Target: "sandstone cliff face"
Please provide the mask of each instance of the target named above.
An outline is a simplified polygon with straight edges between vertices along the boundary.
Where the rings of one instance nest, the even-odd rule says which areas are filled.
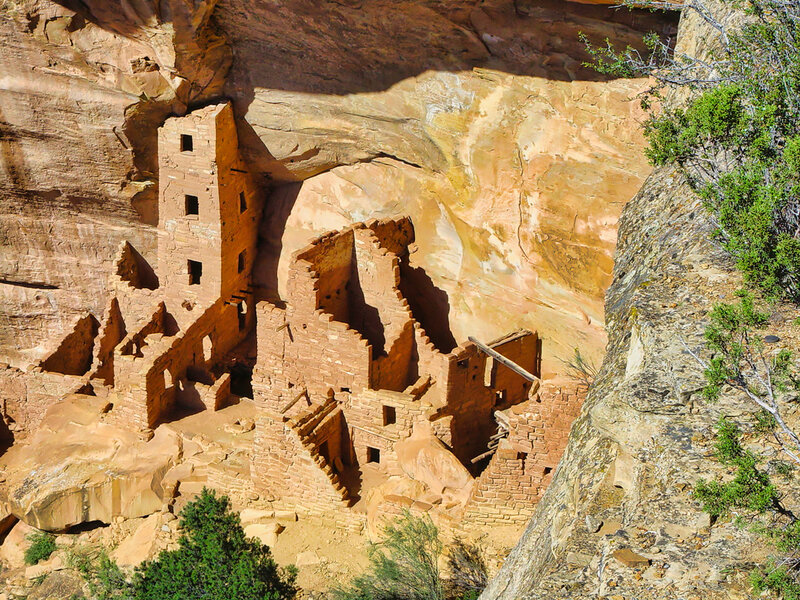
[[[753,412],[752,406],[735,394],[725,394],[717,404],[706,403],[700,393],[705,383],[702,370],[686,349],[702,352],[706,315],[716,302],[735,302],[734,292],[743,284],[730,259],[709,237],[714,228],[708,214],[680,176],[666,167],[651,174],[636,197],[625,206],[620,222],[613,281],[606,296],[605,312],[609,343],[603,366],[581,415],[574,423],[565,454],[524,536],[481,598],[487,600],[578,598],[751,598],[747,577],[754,561],[763,561],[769,552],[760,539],[725,518],[713,524],[691,495],[696,481],[726,473],[713,457],[714,425],[722,415],[741,417]],[[678,48],[703,56],[712,37],[697,18],[683,18]],[[770,323],[770,333],[777,334],[788,348],[797,340],[796,309],[781,306]],[[732,13],[718,12],[720,19],[735,19]],[[790,408],[792,423],[798,415]]]
[[[0,359],[23,365],[43,356],[81,313],[101,311],[107,296],[103,285],[119,240],[128,239],[146,255],[153,251],[156,187],[154,131],[167,115],[224,96],[233,98],[243,152],[272,195],[263,231],[262,284],[281,288],[281,258],[321,231],[362,219],[410,213],[421,235],[416,260],[449,295],[451,322],[458,337],[470,334],[488,338],[517,325],[538,329],[551,347],[548,356],[567,355],[576,344],[596,353],[603,347],[601,293],[609,282],[617,216],[646,173],[634,104],[628,101],[643,84],[638,81],[603,81],[585,67],[577,33],[635,44],[645,29],[669,30],[671,22],[645,13],[614,12],[602,6],[520,0],[433,2],[426,0],[294,2],[227,0],[197,2],[4,0],[0,28],[0,59],[6,67],[0,78],[0,195],[4,208],[0,221]]]
[[[745,598],[743,582],[725,574],[726,567],[740,573],[749,557],[749,536],[729,523],[708,528],[711,523],[691,496],[694,481],[716,467],[711,455],[713,425],[720,415],[744,409],[730,398],[712,406],[702,401],[699,392],[703,385],[702,371],[685,351],[681,338],[692,348],[701,347],[703,318],[714,302],[729,296],[737,280],[726,257],[707,240],[711,227],[703,209],[675,174],[665,170],[655,172],[622,213],[614,281],[607,295],[606,311],[609,345],[601,373],[590,393],[582,415],[574,423],[567,450],[523,537],[482,599],[540,598],[591,598],[605,595],[642,598]],[[611,556],[619,549],[629,549],[654,563],[640,574]]]

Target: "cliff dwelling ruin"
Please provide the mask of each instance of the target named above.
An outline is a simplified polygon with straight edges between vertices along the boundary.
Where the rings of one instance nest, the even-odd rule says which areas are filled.
[[[414,226],[408,217],[375,220],[325,234],[292,255],[285,298],[253,282],[263,199],[239,153],[232,107],[226,102],[168,119],[158,132],[160,180],[157,257],[149,261],[129,242],[122,245],[109,283],[112,293],[103,316],[86,315],[44,361],[24,371],[7,366],[1,373],[5,437],[22,446],[35,443],[35,430],[70,403],[93,406],[100,426],[133,433],[144,446],[159,440],[159,428],[172,427],[183,445],[153,487],[154,503],[112,485],[89,492],[79,486],[80,503],[67,492],[46,501],[20,500],[24,494],[8,482],[8,504],[39,526],[56,529],[115,516],[141,516],[202,484],[241,498],[243,504],[259,502],[327,519],[349,529],[362,528],[368,518],[390,516],[406,509],[430,513],[443,526],[467,527],[471,524],[524,524],[547,486],[564,449],[569,428],[580,409],[584,391],[575,382],[540,380],[540,343],[536,333],[522,329],[487,344],[454,341],[438,290],[420,268],[413,266]],[[237,421],[244,442],[215,462],[185,468],[196,439],[179,428],[181,421],[204,411],[223,413],[233,407],[245,416]]]

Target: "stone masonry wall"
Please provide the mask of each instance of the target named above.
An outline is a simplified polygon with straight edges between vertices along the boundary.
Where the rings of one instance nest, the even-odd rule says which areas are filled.
[[[347,509],[350,503],[346,489],[339,481],[331,466],[320,456],[311,442],[304,439],[316,425],[336,409],[336,402],[319,407],[313,407],[306,416],[298,421],[285,421],[281,415],[265,412],[256,422],[254,445],[259,450],[254,453],[253,468],[257,488],[270,496],[276,496],[293,505],[301,506],[309,512],[320,514]]]
[[[480,477],[465,512],[464,521],[470,524],[487,526],[494,524],[523,524],[529,520],[538,501],[551,481],[556,467],[564,451],[571,424],[580,412],[587,389],[575,382],[545,382],[534,399],[513,407],[507,411],[510,432],[508,438],[503,440]]]

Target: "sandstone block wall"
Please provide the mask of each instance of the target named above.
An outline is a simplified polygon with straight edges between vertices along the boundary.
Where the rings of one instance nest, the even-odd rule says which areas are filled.
[[[322,406],[314,407],[297,421],[287,421],[280,415],[265,412],[256,422],[254,447],[258,448],[253,461],[253,470],[257,488],[269,495],[274,495],[300,506],[312,513],[323,514],[347,509],[351,501],[348,492],[331,465],[319,452],[313,441],[315,430],[322,422],[327,422],[316,434],[318,442],[322,437],[329,442],[336,431],[340,417],[335,414],[338,410],[336,402],[332,401]]]
[[[245,166],[238,154],[238,141],[230,104],[219,104],[195,111],[186,116],[168,119],[159,131],[159,232],[158,273],[162,288],[180,304],[196,302],[204,306],[247,289],[255,256],[260,203]]]
[[[40,364],[45,371],[55,372],[70,375],[83,375],[88,372],[92,364],[94,341],[99,329],[99,323],[93,315],[89,314],[77,320],[72,330],[62,341],[56,350]]]
[[[505,366],[497,362],[492,357],[487,357],[487,384],[494,388],[495,394],[495,409],[503,410],[527,398],[532,384]],[[490,347],[534,375],[539,375],[539,341],[536,333],[527,331],[521,331],[488,343]]]
[[[309,494],[306,483],[296,490],[285,479],[286,468],[294,468],[296,459],[284,453],[275,440],[291,434],[293,421],[307,419],[335,399],[341,407],[338,420],[301,439],[309,459],[297,469],[303,470],[318,462],[333,488],[329,463],[338,458],[344,466],[360,469],[372,462],[386,475],[401,475],[394,444],[410,436],[416,422],[430,422],[434,432],[464,464],[486,451],[490,436],[497,431],[492,411],[525,401],[531,384],[506,367],[493,363],[470,342],[445,354],[434,344],[414,315],[401,290],[403,267],[413,235],[413,227],[408,219],[374,221],[324,235],[296,253],[289,269],[286,304],[270,301],[260,302],[256,310],[258,359],[254,370],[253,385],[256,402],[272,413],[261,425],[254,447],[254,473],[264,487],[271,484],[302,506]],[[491,343],[496,349],[534,374],[538,373],[538,341],[536,335],[523,330]],[[316,478],[314,488],[326,480]]]
[[[82,389],[86,384],[87,378],[74,375],[68,375],[43,371],[38,367],[26,372],[7,365],[0,365],[0,404],[3,420],[9,423],[11,430],[17,439],[23,439],[38,427],[48,409],[66,395]]]
[[[483,525],[502,524],[524,524],[530,519],[537,503],[552,479],[554,471],[564,451],[571,424],[579,413],[587,391],[580,383],[563,381],[556,383],[545,382],[533,399],[510,408],[506,413],[509,424],[509,436],[503,440],[478,480],[476,487],[466,509],[464,518],[466,523]]]

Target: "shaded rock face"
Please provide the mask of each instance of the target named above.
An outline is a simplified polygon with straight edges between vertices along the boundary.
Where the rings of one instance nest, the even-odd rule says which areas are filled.
[[[714,458],[714,426],[723,415],[746,421],[754,411],[753,405],[732,392],[710,405],[700,395],[705,383],[701,367],[687,349],[703,355],[703,334],[709,310],[719,301],[734,303],[742,281],[729,256],[710,240],[714,228],[708,213],[678,174],[666,167],[651,174],[636,197],[627,204],[620,219],[613,280],[606,296],[605,312],[609,343],[603,366],[578,419],[574,422],[566,451],[520,542],[480,598],[486,600],[619,597],[624,598],[751,598],[748,576],[755,563],[764,562],[770,551],[758,537],[724,518],[714,524],[691,495],[698,479],[730,476]],[[712,36],[696,17],[682,20],[679,46],[702,57]],[[797,307],[779,307],[769,330],[791,346],[798,328],[792,326]],[[797,427],[797,412],[790,408],[792,426]],[[722,19],[736,18],[723,10],[717,14]]]
[[[263,232],[261,284],[280,289],[281,249],[292,250],[320,231],[371,217],[410,213],[422,233],[415,259],[448,294],[454,332],[490,338],[514,325],[535,328],[549,338],[550,355],[567,355],[576,344],[597,352],[603,346],[601,295],[609,281],[618,212],[647,173],[631,97],[643,86],[641,81],[606,81],[580,65],[585,58],[576,34],[634,45],[646,29],[669,30],[673,22],[652,15],[563,2],[390,0],[329,2],[260,0],[135,2],[8,0],[0,27],[0,59],[6,67],[0,77],[0,282],[0,359],[22,366],[44,356],[77,315],[89,310],[99,316],[107,296],[104,283],[119,240],[128,239],[148,259],[154,254],[156,212],[155,131],[167,115],[226,96],[233,100],[243,152],[271,196]]]

